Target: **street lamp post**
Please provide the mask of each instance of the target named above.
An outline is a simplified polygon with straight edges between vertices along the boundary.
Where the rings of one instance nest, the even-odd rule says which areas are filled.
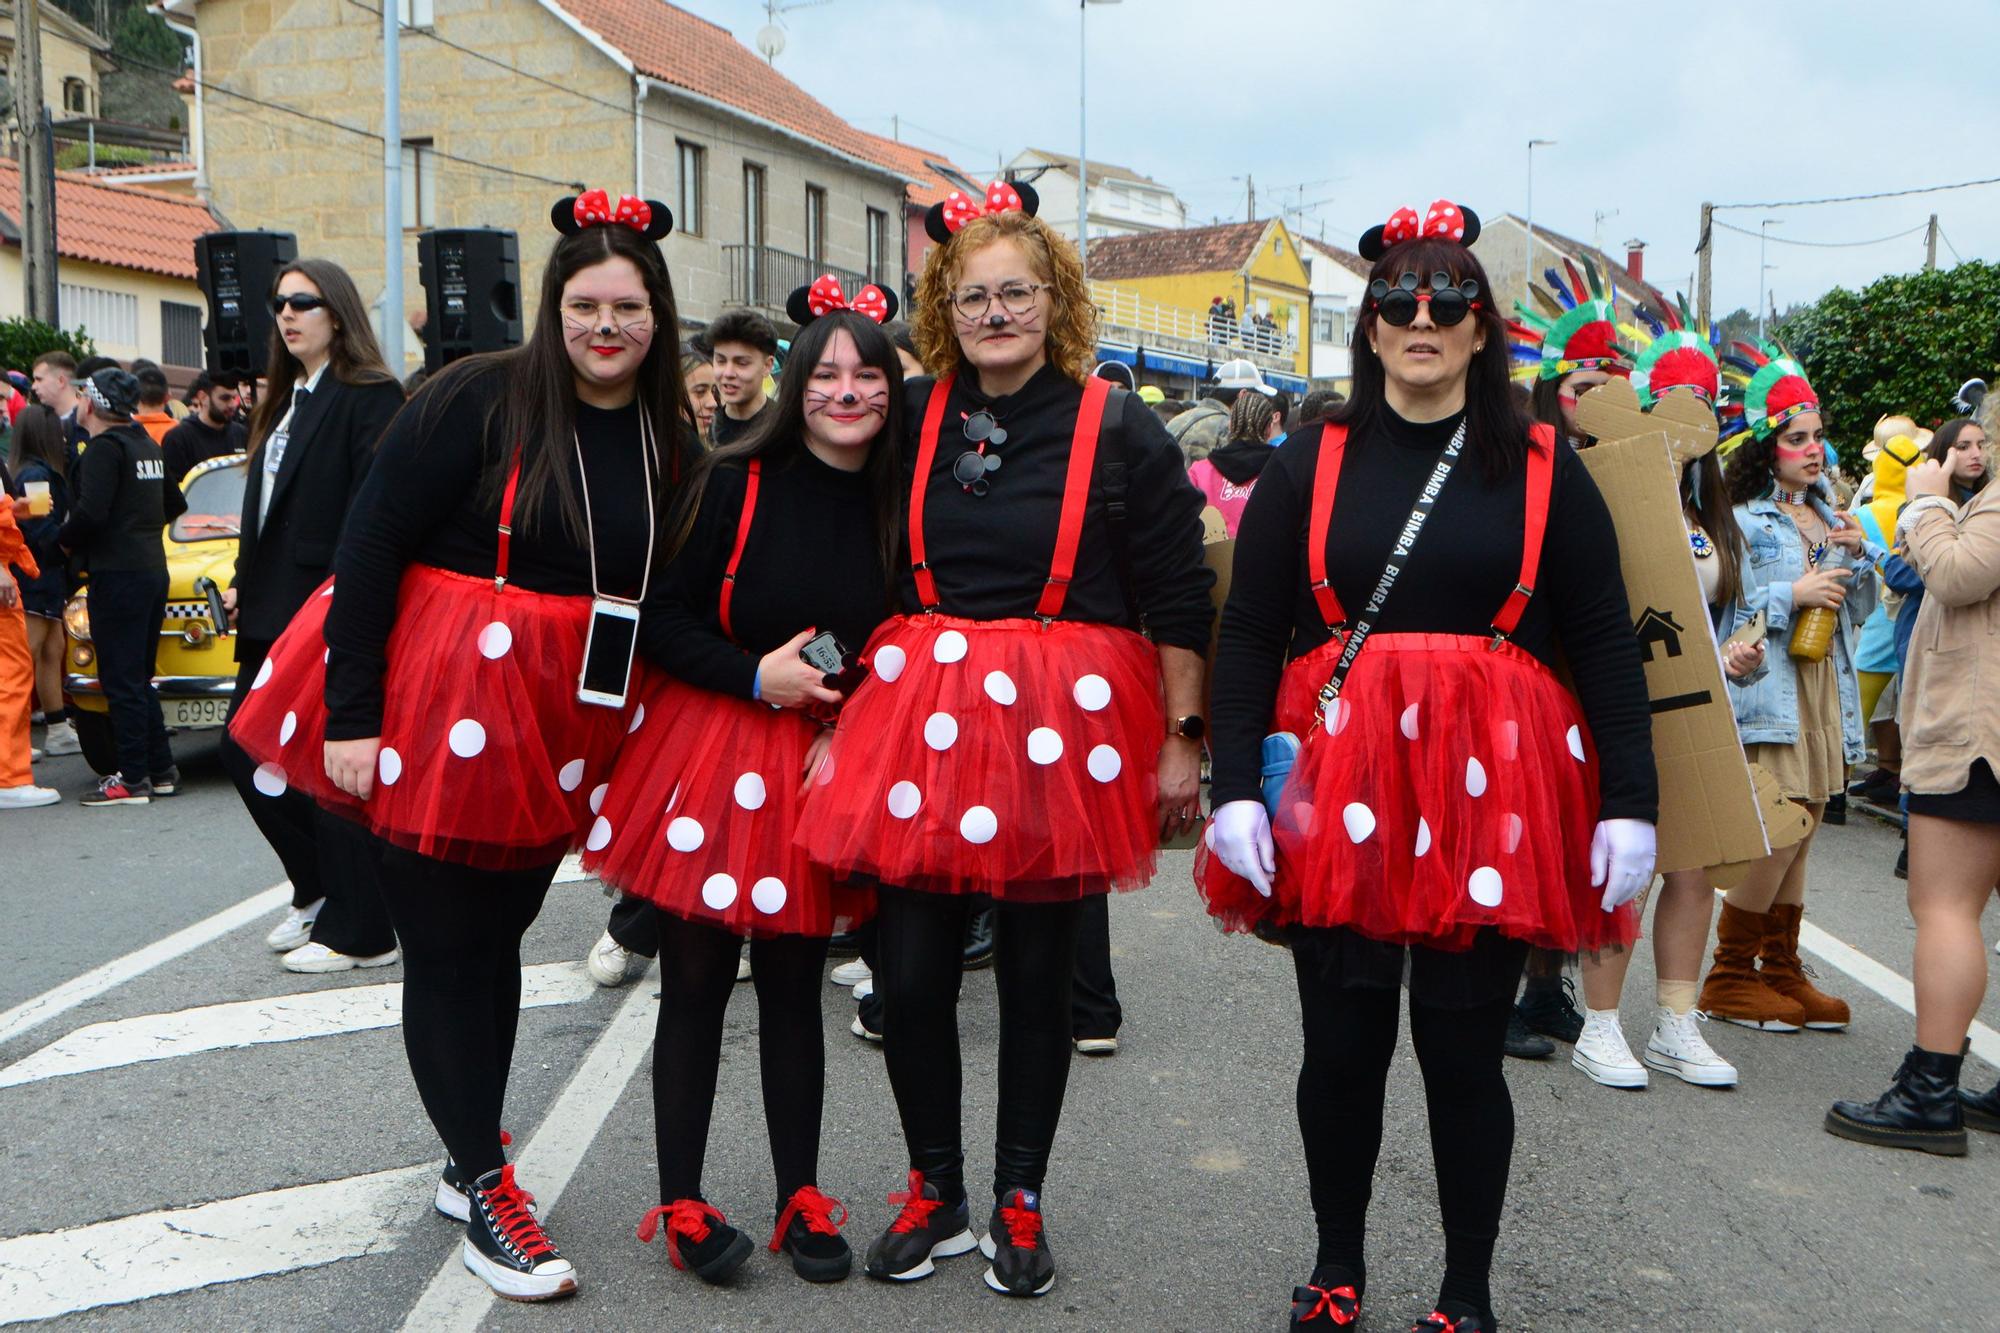
[[[1782,220],[1766,218],[1760,224],[1760,266],[1758,332],[1760,344],[1766,336],[1766,314],[1769,303],[1767,282],[1768,272],[1773,266],[1766,262],[1768,239],[1768,228],[1773,225],[1782,225]]]
[[[1533,249],[1533,176],[1534,150],[1539,147],[1555,145],[1556,141],[1536,138],[1527,142],[1527,179],[1526,246],[1524,252],[1523,279],[1523,301],[1529,300],[1529,290],[1532,280]]]
[[[1088,280],[1087,227],[1088,199],[1088,174],[1086,129],[1087,85],[1086,26],[1085,19],[1089,5],[1119,4],[1121,0],[1079,0],[1079,144],[1078,167],[1078,245],[1080,266],[1084,280]]]

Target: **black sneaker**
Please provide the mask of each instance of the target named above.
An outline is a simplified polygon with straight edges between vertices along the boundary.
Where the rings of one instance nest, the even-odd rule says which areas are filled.
[[[795,1191],[779,1212],[769,1247],[772,1251],[789,1253],[795,1272],[808,1282],[827,1283],[842,1281],[851,1273],[852,1251],[838,1229],[849,1217],[842,1203],[823,1194],[816,1186],[806,1185]]]
[[[886,1199],[902,1209],[894,1221],[871,1245],[863,1267],[867,1275],[880,1280],[913,1281],[928,1277],[934,1272],[934,1260],[962,1255],[979,1245],[969,1228],[969,1209],[965,1199],[948,1206],[941,1201],[937,1188],[927,1183],[921,1172],[911,1170],[908,1192],[892,1192]]]
[[[1555,1045],[1552,1040],[1530,1030],[1517,1005],[1510,1014],[1504,1045],[1505,1054],[1513,1058],[1538,1060],[1546,1059],[1554,1054]]]
[[[102,779],[96,789],[82,798],[80,803],[86,808],[106,808],[118,806],[149,804],[153,794],[151,783],[142,781],[136,784],[129,784],[120,776],[115,774]]]
[[[1900,776],[1878,768],[1848,788],[1848,795],[1854,798],[1892,809],[1897,806],[1900,792]]]
[[[1009,1296],[1034,1297],[1046,1294],[1056,1283],[1055,1263],[1049,1247],[1037,1192],[1018,1188],[1003,1194],[992,1215],[988,1235],[979,1247],[991,1262],[983,1280],[990,1289]]]
[[[1562,977],[1560,987],[1527,987],[1517,1005],[1517,1012],[1529,1030],[1565,1043],[1574,1044],[1582,1034],[1584,1019],[1575,1005],[1575,984],[1567,977]]]
[[[454,1160],[448,1155],[442,1168],[434,1196],[434,1208],[442,1215],[462,1223],[470,1219],[469,1181]],[[500,1141],[503,1148],[511,1145],[511,1135],[503,1129],[500,1134]],[[530,1207],[534,1207],[534,1196],[523,1193]]]
[[[730,1278],[754,1250],[754,1242],[727,1222],[721,1212],[700,1199],[683,1199],[650,1209],[636,1229],[640,1242],[651,1242],[664,1216],[667,1251],[673,1267],[690,1271],[709,1284],[719,1284]]]
[[[884,1040],[881,1032],[883,1003],[878,994],[872,991],[857,1002],[857,1013],[850,1026],[851,1033],[862,1040],[879,1045]]]
[[[170,798],[178,795],[181,776],[177,766],[172,766],[163,774],[155,774],[150,777],[151,795],[161,798]]]
[[[994,950],[994,908],[990,903],[968,913],[962,953],[962,970],[976,970],[992,965]]]
[[[1316,1333],[1323,1328],[1329,1331],[1357,1325],[1365,1279],[1352,1278],[1345,1268],[1329,1265],[1316,1269],[1309,1283],[1294,1289],[1288,1328],[1296,1333],[1300,1330]]]
[[[477,1178],[468,1188],[469,1218],[462,1253],[464,1265],[503,1298],[519,1301],[540,1301],[573,1294],[577,1289],[574,1265],[562,1257],[530,1209],[531,1198],[515,1184],[512,1164]]]

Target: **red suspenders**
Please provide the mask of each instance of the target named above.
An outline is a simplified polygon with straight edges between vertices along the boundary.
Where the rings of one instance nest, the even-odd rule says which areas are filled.
[[[760,483],[761,459],[753,459],[748,462],[746,487],[733,546],[722,579],[718,603],[720,626],[725,636],[734,639],[731,610],[736,577],[753,524]]]
[[[521,468],[521,456],[518,447],[512,459],[502,498],[497,533],[496,565],[494,578],[496,591],[504,588],[508,577],[512,530],[511,523]]]

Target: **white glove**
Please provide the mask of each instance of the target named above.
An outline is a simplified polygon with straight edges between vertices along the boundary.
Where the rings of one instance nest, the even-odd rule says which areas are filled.
[[[1248,881],[1266,898],[1272,894],[1272,877],[1275,872],[1275,852],[1267,810],[1258,800],[1238,800],[1226,803],[1213,812],[1210,823],[1211,849],[1227,868]]]
[[[1592,887],[1604,886],[1601,909],[1608,914],[1639,896],[1652,883],[1656,856],[1656,827],[1650,822],[1631,819],[1613,819],[1598,822],[1594,831],[1590,854]]]

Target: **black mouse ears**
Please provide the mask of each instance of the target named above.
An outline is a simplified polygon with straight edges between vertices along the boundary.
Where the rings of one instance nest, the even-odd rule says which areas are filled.
[[[1039,195],[1028,183],[1001,180],[990,183],[983,197],[975,197],[956,190],[928,211],[925,224],[927,235],[940,244],[948,242],[955,233],[974,218],[1018,210],[1034,217],[1039,210]]]
[[[865,284],[851,298],[846,295],[839,280],[833,274],[825,274],[811,284],[795,289],[787,300],[786,310],[790,320],[802,327],[822,316],[837,310],[848,310],[880,324],[894,319],[899,304],[893,293],[874,284]]]
[[[1393,246],[1405,241],[1426,237],[1446,240],[1470,247],[1480,234],[1480,220],[1472,210],[1440,198],[1421,217],[1414,208],[1406,207],[1397,210],[1386,223],[1368,229],[1360,238],[1357,249],[1362,258],[1373,262]]]
[[[614,203],[604,189],[592,189],[581,194],[560,199],[551,207],[551,221],[556,230],[572,236],[595,225],[627,225],[649,240],[657,242],[670,234],[673,228],[673,217],[668,205],[623,194]]]

